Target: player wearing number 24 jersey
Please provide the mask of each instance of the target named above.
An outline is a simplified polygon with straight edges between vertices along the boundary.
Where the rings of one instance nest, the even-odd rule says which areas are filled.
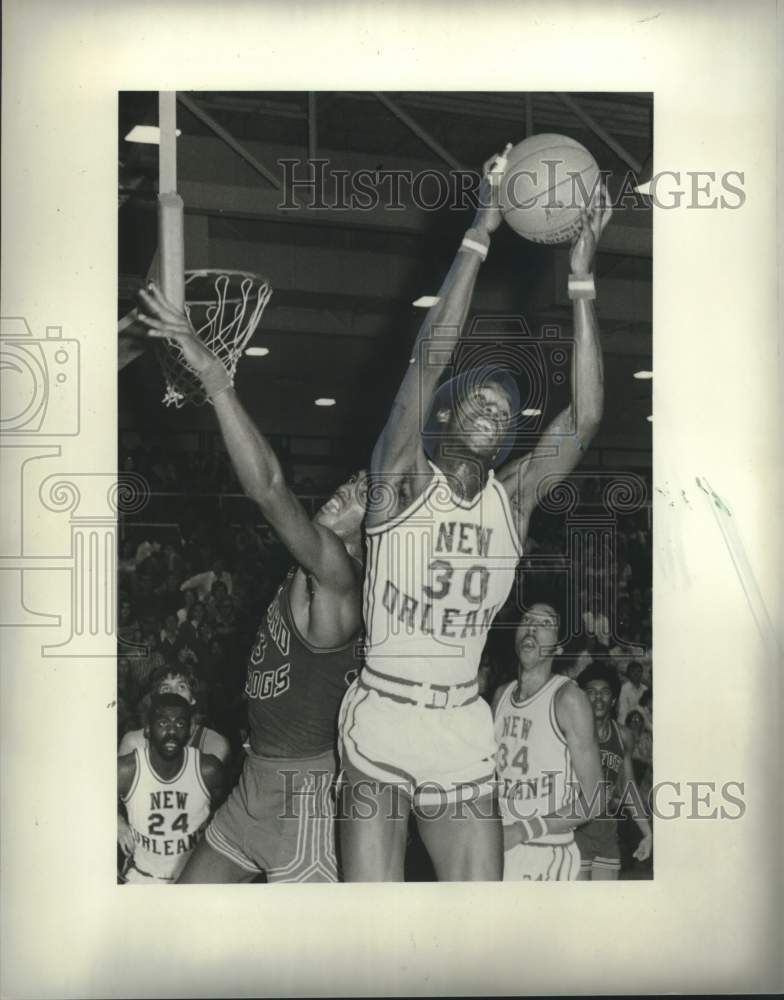
[[[223,769],[219,760],[188,745],[191,732],[191,704],[179,695],[164,692],[153,697],[144,746],[118,758],[119,795],[128,821],[119,828],[118,838],[126,859],[121,879],[128,883],[170,883],[175,881],[199,842],[214,805],[219,801],[223,790]]]
[[[412,808],[439,880],[500,879],[502,872],[502,831],[493,796],[495,742],[490,708],[479,698],[476,678],[481,654],[492,622],[509,595],[531,515],[541,494],[574,469],[599,425],[603,406],[601,349],[592,299],[591,264],[599,238],[611,215],[602,189],[582,217],[582,229],[571,250],[574,293],[573,399],[571,405],[556,417],[532,453],[503,465],[512,444],[520,402],[514,377],[490,365],[470,370],[437,387],[461,338],[479,268],[502,216],[497,206],[497,173],[487,162],[480,192],[480,208],[418,336],[407,372],[372,456],[366,525],[368,547],[365,574],[366,665],[341,707],[340,743],[345,780],[341,842],[346,880],[402,880],[407,821]],[[369,797],[376,797],[371,817],[363,806]],[[466,809],[466,798],[478,808]]]

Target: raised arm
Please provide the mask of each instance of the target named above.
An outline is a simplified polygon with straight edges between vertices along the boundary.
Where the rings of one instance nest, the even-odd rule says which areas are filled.
[[[450,360],[465,323],[480,266],[489,248],[491,235],[499,226],[502,218],[498,202],[498,189],[505,162],[502,155],[487,161],[481,186],[477,213],[439,290],[438,300],[428,312],[418,333],[407,370],[394,401],[386,424],[376,444],[371,461],[371,474],[382,474],[385,478],[426,471],[427,466],[420,437],[423,419],[429,410],[439,379]],[[372,510],[368,517],[373,521]]]
[[[238,398],[220,361],[196,336],[185,313],[176,309],[152,282],[140,294],[145,310],[138,317],[148,328],[150,337],[173,339],[182,349],[186,362],[200,378],[212,400],[222,435],[234,468],[246,495],[256,502],[295,560],[320,583],[329,583],[331,588],[354,588],[355,582],[354,571],[343,544],[329,529],[313,522],[285,481],[280,464],[269,443],[252,421]]]
[[[530,454],[505,466],[499,477],[507,490],[522,521],[526,523],[537,502],[539,484],[548,476],[546,487],[551,488],[574,469],[586,451],[600,424],[604,401],[602,352],[594,304],[592,265],[598,242],[611,217],[612,211],[607,202],[606,190],[602,188],[597,194],[588,210],[582,213],[582,230],[571,250],[569,292],[573,302],[574,343],[571,374],[572,396],[570,405],[558,415],[545,430],[536,446]]]

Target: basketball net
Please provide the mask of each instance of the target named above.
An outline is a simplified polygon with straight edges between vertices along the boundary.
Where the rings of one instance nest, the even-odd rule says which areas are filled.
[[[221,271],[208,269],[185,272],[186,313],[196,335],[221,362],[233,381],[236,372],[238,361],[259,323],[272,292],[268,282],[253,273],[237,271]],[[209,400],[198,376],[185,361],[181,348],[172,340],[156,341],[157,357],[163,372],[166,388],[162,401],[164,405],[179,408],[184,404],[202,405]],[[209,300],[187,301],[188,286],[200,281],[206,280],[215,296]]]

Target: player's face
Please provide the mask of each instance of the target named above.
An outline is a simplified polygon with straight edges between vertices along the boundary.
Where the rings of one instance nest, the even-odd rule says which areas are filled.
[[[536,604],[524,613],[515,635],[515,650],[519,660],[525,666],[532,666],[540,662],[551,658],[558,650],[558,616],[553,608],[544,604]]]
[[[585,692],[588,699],[591,704],[595,718],[602,721],[608,717],[611,711],[614,701],[612,691],[609,684],[602,680],[589,681],[585,688]]]
[[[182,708],[175,706],[165,706],[157,709],[149,724],[149,738],[151,743],[164,759],[175,759],[187,744],[190,734],[190,715],[186,708]]]
[[[495,454],[502,443],[507,432],[512,418],[511,403],[509,396],[502,387],[494,383],[486,383],[470,390],[460,401],[455,411],[450,429],[458,433],[471,450],[480,454]]]
[[[341,537],[345,537],[358,531],[365,514],[367,499],[368,484],[366,470],[361,470],[340,486],[318,512],[314,519],[317,523],[329,528]]]
[[[194,699],[192,689],[187,679],[183,674],[167,674],[161,681],[157,688],[158,694],[177,694],[193,705]]]

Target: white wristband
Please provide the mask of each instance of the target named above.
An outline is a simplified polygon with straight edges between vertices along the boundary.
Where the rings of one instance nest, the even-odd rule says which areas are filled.
[[[584,277],[580,277],[570,274],[568,280],[568,295],[570,300],[583,299],[588,299],[592,300],[596,298],[596,293],[593,274],[588,275]]]
[[[483,262],[486,258],[488,250],[481,244],[467,238],[464,238],[461,243],[461,247],[475,252],[479,255]]]

